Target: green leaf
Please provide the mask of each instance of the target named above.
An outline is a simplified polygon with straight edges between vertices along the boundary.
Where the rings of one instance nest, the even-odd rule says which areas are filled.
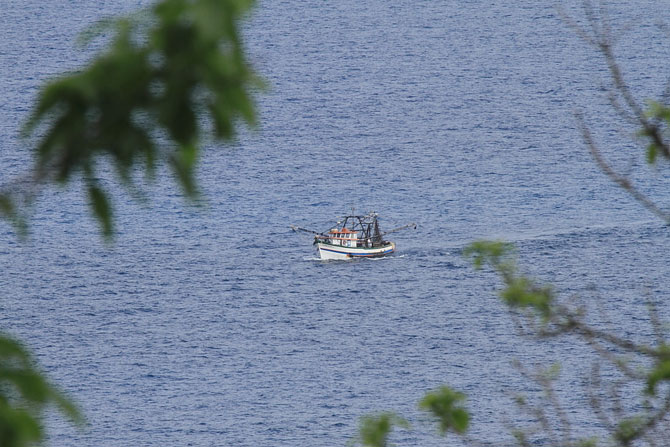
[[[69,418],[78,424],[82,422],[81,416],[75,405],[59,391],[49,383],[44,375],[35,369],[30,354],[20,343],[9,337],[0,335],[0,445],[11,447],[28,447],[43,440],[42,414],[47,405],[54,405]]]
[[[254,2],[247,0],[160,0],[150,10],[150,16],[101,21],[83,39],[90,38],[113,28],[116,32],[109,47],[84,68],[47,84],[40,93],[33,113],[24,127],[24,136],[38,135],[35,177],[39,183],[68,183],[80,172],[87,178],[97,178],[96,161],[100,157],[111,160],[121,183],[131,187],[135,165],[143,162],[149,182],[157,165],[169,164],[187,196],[193,198],[197,193],[194,175],[198,149],[194,142],[202,141],[205,129],[219,140],[231,140],[241,117],[249,126],[256,123],[252,92],[261,84],[245,58],[238,21]],[[112,230],[111,214],[106,196],[101,187],[85,185],[90,199],[92,212],[101,223],[103,233],[108,239]],[[166,148],[176,147],[176,150],[160,150],[159,143]],[[212,123],[211,128],[204,129],[203,123]]]
[[[4,194],[0,194],[0,217],[3,217],[12,223],[15,230],[21,238],[26,237],[27,233],[27,227],[25,219],[22,215],[19,214],[18,209],[9,193]]]
[[[658,152],[657,144],[651,143],[647,146],[647,162],[650,164],[654,164],[657,158]]]
[[[654,396],[657,384],[662,381],[666,381],[670,379],[670,359],[665,359],[660,361],[655,365],[653,369],[647,376],[647,382],[646,393]]]
[[[560,375],[561,369],[561,363],[556,362],[549,367],[541,371],[541,375],[545,380],[550,381],[554,381],[558,379]]]
[[[38,419],[25,410],[20,408],[15,408],[9,405],[5,402],[0,402],[0,445],[8,447],[26,447],[31,446],[43,439],[43,431]]]
[[[588,438],[586,439],[582,439],[577,442],[577,447],[597,447],[598,443],[596,438]]]
[[[614,436],[616,440],[625,446],[629,445],[642,434],[646,419],[638,416],[622,420],[618,425]]]
[[[7,194],[0,194],[0,216],[10,221],[14,228],[20,238],[26,238],[28,227],[24,216],[21,215],[10,194],[6,193]]]
[[[473,263],[476,269],[480,269],[484,264],[488,264],[500,274],[506,287],[500,291],[500,296],[510,307],[531,308],[538,312],[546,321],[551,317],[554,294],[551,286],[539,286],[532,279],[519,275],[515,261],[512,255],[514,247],[510,244],[498,241],[477,241],[464,249],[464,256],[473,258]]]
[[[648,101],[648,105],[649,107],[646,113],[647,116],[651,118],[656,118],[661,119],[665,121],[670,125],[670,108],[656,101]]]
[[[375,415],[369,415],[362,417],[360,423],[358,441],[364,447],[386,447],[388,444],[388,437],[391,431],[394,426],[408,428],[409,426],[406,420],[390,412],[386,412]]]
[[[110,204],[104,191],[94,183],[90,183],[88,188],[89,200],[93,213],[98,220],[102,227],[103,233],[106,238],[111,238],[113,234],[112,212]]]
[[[0,212],[7,217],[11,217],[15,214],[15,210],[14,205],[11,199],[8,195],[4,194],[0,194]]]
[[[495,268],[503,263],[503,259],[512,253],[513,246],[511,244],[500,241],[488,241],[484,240],[474,242],[466,247],[463,251],[463,255],[466,257],[471,257],[474,265],[476,269],[481,269],[485,263],[488,263]]]
[[[426,394],[419,404],[420,408],[430,413],[437,418],[439,425],[439,431],[443,436],[450,430],[460,434],[465,433],[468,427],[470,416],[466,409],[463,408],[461,404],[466,398],[464,394],[452,390],[448,387],[444,386],[436,391]]]
[[[191,144],[181,146],[179,150],[174,153],[171,162],[172,167],[186,195],[191,198],[195,197],[198,193],[194,175],[194,169],[197,161],[198,149],[197,145]]]
[[[506,288],[499,292],[502,298],[510,307],[532,308],[542,315],[543,318],[548,319],[551,313],[551,305],[553,301],[553,292],[551,286],[537,286],[531,279],[524,277],[517,277],[510,280]]]

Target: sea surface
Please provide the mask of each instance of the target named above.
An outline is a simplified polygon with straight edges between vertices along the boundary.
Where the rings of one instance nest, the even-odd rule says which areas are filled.
[[[236,143],[205,145],[197,178],[204,195],[197,204],[188,203],[165,171],[144,187],[148,200],[138,200],[111,181],[118,231],[112,245],[104,242],[77,183],[48,190],[33,206],[29,240],[21,242],[7,223],[0,224],[0,328],[26,342],[46,374],[80,405],[88,423],[80,430],[52,413],[46,418],[51,446],[343,446],[355,435],[361,415],[391,410],[407,418],[414,428],[393,434],[396,445],[446,445],[416,403],[425,392],[446,384],[467,394],[472,437],[501,446],[512,442],[509,426],[524,426],[532,418],[516,409],[513,396],[541,392],[511,365],[516,358],[530,369],[563,364],[556,390],[579,434],[600,433],[582,388],[594,362],[590,350],[568,338],[540,343],[522,336],[497,297],[498,278],[490,271],[474,271],[461,250],[475,239],[501,239],[515,243],[523,271],[554,285],[561,297],[576,297],[598,312],[597,323],[635,339],[652,333],[646,302],[658,302],[661,317],[669,317],[670,230],[615,185],[595,165],[580,134],[574,113],[582,112],[604,155],[660,205],[670,205],[666,170],[647,168],[632,126],[615,113],[607,98],[611,84],[604,59],[567,23],[585,24],[581,2],[476,0],[318,1],[261,0],[243,24],[248,57],[270,88],[257,96],[260,126],[242,130]],[[147,6],[148,1],[0,0],[0,185],[23,173],[31,164],[31,142],[18,137],[43,82],[87,63],[101,43],[77,47],[76,36],[100,19]],[[608,16],[617,39],[616,52],[632,92],[641,99],[659,97],[667,87],[670,46],[662,24],[670,23],[670,12],[660,1],[608,1]],[[419,228],[394,234],[398,253],[388,258],[347,262],[319,262],[309,236],[290,232],[289,224],[323,230],[352,209],[379,212],[383,230],[415,221]]]

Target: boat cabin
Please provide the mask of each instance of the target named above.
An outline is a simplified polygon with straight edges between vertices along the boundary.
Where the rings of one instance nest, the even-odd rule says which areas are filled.
[[[329,235],[330,243],[334,245],[340,245],[346,247],[357,247],[358,237],[358,232],[347,228],[334,228],[329,231]]]

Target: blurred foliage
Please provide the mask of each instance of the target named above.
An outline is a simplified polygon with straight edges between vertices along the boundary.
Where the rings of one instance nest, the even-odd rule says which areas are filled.
[[[477,241],[465,248],[464,255],[471,259],[475,269],[490,267],[503,281],[498,294],[507,307],[515,329],[522,338],[518,347],[523,351],[530,340],[540,343],[549,338],[564,337],[560,343],[577,344],[590,352],[591,374],[581,378],[580,383],[560,383],[560,362],[546,369],[536,367],[528,370],[518,362],[516,366],[521,377],[543,391],[540,395],[516,397],[516,405],[527,417],[522,428],[510,427],[512,435],[519,446],[550,445],[571,447],[622,446],[665,446],[670,438],[670,346],[667,340],[667,323],[662,321],[649,297],[639,297],[648,303],[650,331],[611,324],[603,312],[586,314],[598,302],[585,302],[580,296],[561,297],[551,285],[544,285],[519,270],[513,245],[498,241]],[[603,0],[582,0],[582,16],[574,17],[574,9],[558,5],[558,11],[567,25],[602,57],[609,75],[608,100],[622,122],[633,124],[638,130],[636,143],[646,156],[647,162],[656,167],[670,159],[670,91],[667,87],[658,101],[641,102],[626,80],[627,71],[619,65],[617,43],[626,40],[625,31],[631,24],[618,31],[608,11],[609,3]],[[657,198],[651,196],[655,188],[638,187],[630,166],[623,171],[609,157],[619,157],[616,150],[602,151],[582,111],[577,109],[575,116],[585,144],[599,169],[643,207],[669,226],[670,217],[662,187]],[[440,392],[428,394],[421,403],[421,408],[431,411],[440,421],[442,433],[458,427],[467,428],[468,413],[458,414],[454,408],[457,394],[444,387]],[[566,408],[560,398],[572,393],[571,405],[586,403],[588,408]],[[661,35],[670,36],[670,27],[660,18],[654,16]],[[582,387],[585,393],[582,401],[576,397]],[[634,318],[630,326],[640,326],[639,318]],[[561,386],[562,393],[556,393],[553,386]],[[572,428],[574,421],[579,424],[578,431]],[[599,113],[594,119],[603,124]],[[663,176],[655,176],[655,180],[664,181]],[[580,417],[582,409],[588,418]],[[588,438],[579,437],[586,432]]]
[[[155,4],[148,14],[101,23],[100,29],[108,30],[114,22],[115,34],[107,50],[80,71],[48,83],[40,93],[36,107],[24,130],[25,135],[38,137],[36,162],[33,179],[35,183],[66,183],[81,174],[93,213],[100,222],[104,235],[109,238],[113,233],[112,207],[101,181],[100,161],[110,160],[122,183],[132,188],[134,168],[141,167],[149,180],[155,175],[157,163],[168,163],[187,197],[195,197],[198,189],[193,175],[203,137],[210,135],[219,140],[231,140],[238,119],[254,126],[256,119],[251,90],[263,86],[245,59],[237,21],[251,6],[252,0],[164,0]],[[17,210],[11,204],[12,194],[6,192],[0,199],[0,211],[14,219]]]
[[[645,418],[637,416],[638,417],[626,418],[620,421],[614,435],[615,439],[623,446],[628,446],[642,434],[647,423]]]
[[[532,279],[519,274],[516,261],[513,255],[513,247],[509,244],[498,241],[478,241],[471,244],[464,249],[464,256],[471,258],[475,268],[481,269],[484,265],[488,265],[501,275],[506,287],[500,291],[500,296],[510,307],[526,308],[534,310],[546,321],[550,319],[554,297],[552,287],[548,285],[539,285]]]
[[[646,376],[646,393],[650,395],[655,395],[658,383],[664,381],[670,381],[670,346],[662,342],[654,351],[654,364]]]
[[[252,0],[160,0],[149,10],[118,20],[104,20],[81,38],[88,42],[100,32],[115,32],[107,49],[82,70],[49,83],[41,92],[34,110],[24,129],[25,136],[36,138],[36,162],[27,188],[0,189],[0,213],[14,222],[22,232],[27,225],[20,204],[30,201],[39,186],[81,179],[93,212],[107,238],[113,235],[113,210],[103,181],[105,164],[110,162],[122,184],[132,190],[135,174],[142,171],[150,181],[161,164],[168,164],[187,197],[195,197],[199,191],[194,176],[200,145],[209,134],[216,140],[231,140],[238,122],[255,125],[256,117],[251,91],[263,86],[245,59],[237,22],[252,6]],[[646,405],[641,415],[619,417],[612,432],[612,441],[619,445],[631,445],[665,418],[670,410],[670,396],[661,395],[662,383],[670,380],[670,350],[664,342],[651,348],[593,329],[581,321],[580,314],[558,304],[553,287],[542,285],[519,272],[511,245],[501,242],[479,241],[464,249],[478,270],[488,265],[501,276],[504,285],[499,295],[510,308],[528,311],[545,324],[536,333],[542,336],[572,333],[580,336],[610,359],[614,350],[644,357],[650,367],[630,374],[631,380],[640,382],[648,397],[661,399],[656,406]],[[27,351],[10,337],[0,336],[0,446],[30,446],[45,439],[41,421],[44,409],[52,404],[73,421],[82,421],[77,409],[35,369]],[[651,163],[670,158],[667,139],[670,122],[670,107],[658,102],[649,102],[644,114],[628,92],[614,58],[607,27],[590,26],[596,35],[587,38],[607,58],[614,85],[640,124],[640,136],[645,139],[647,160]],[[471,419],[463,404],[465,396],[446,387],[427,394],[418,405],[437,419],[442,436],[449,431],[464,435]],[[362,417],[357,442],[365,447],[385,447],[393,427],[410,427],[406,420],[391,412]],[[649,209],[649,201],[604,162],[585,127],[584,136],[602,169]],[[550,384],[559,374],[558,366],[537,378],[552,399]],[[568,436],[564,445],[597,446],[597,439],[573,440]],[[520,445],[532,445],[526,432],[518,430],[512,432]],[[596,26],[591,1],[585,0],[587,18]],[[629,374],[625,361],[614,361],[625,375]],[[554,401],[551,405],[561,411]]]
[[[367,415],[361,418],[360,422],[359,433],[356,444],[366,447],[388,447],[388,438],[394,426],[405,428],[409,428],[407,421],[393,413],[385,412],[374,415]]]
[[[643,126],[638,134],[648,140],[647,153],[647,161],[651,164],[656,163],[658,155],[662,155],[666,160],[670,158],[670,149],[667,143],[668,134],[670,131],[670,107],[657,101],[648,101],[648,108],[646,112],[646,117],[653,121],[648,124]]]
[[[81,415],[72,402],[47,381],[41,372],[35,369],[33,361],[26,349],[19,343],[8,336],[0,335],[0,445],[4,447],[18,447],[31,446],[42,441],[44,437],[42,414],[47,406],[52,405],[69,418],[77,423],[82,423]]]
[[[469,425],[470,417],[469,413],[462,405],[466,398],[464,394],[453,390],[446,385],[437,390],[427,393],[419,403],[419,408],[429,413],[437,420],[439,433],[444,436],[449,430],[461,435],[466,433]],[[386,412],[373,415],[367,415],[361,418],[358,436],[355,443],[364,447],[388,447],[388,438],[394,426],[409,429],[410,425],[407,420],[391,412]]]
[[[664,342],[664,329],[651,305],[650,310],[650,320],[655,326],[654,337],[657,343],[648,345],[637,343],[625,336],[620,336],[614,331],[607,331],[584,319],[584,310],[580,307],[575,308],[558,301],[550,286],[538,286],[536,281],[520,273],[511,245],[496,241],[478,241],[465,248],[464,254],[471,259],[475,268],[479,269],[488,264],[501,278],[503,285],[499,295],[511,309],[528,310],[532,312],[515,316],[518,327],[527,327],[527,334],[539,339],[572,334],[592,348],[596,358],[608,363],[620,374],[617,380],[610,370],[605,377],[614,381],[610,388],[591,389],[589,399],[592,410],[602,425],[610,426],[610,440],[614,445],[625,446],[633,445],[644,440],[649,445],[655,445],[654,440],[666,437],[665,426],[662,422],[670,415],[670,397],[667,387],[660,391],[660,384],[670,382],[670,345]],[[553,382],[560,377],[560,364],[556,363],[549,368],[530,373],[517,364],[520,373],[531,382],[540,386],[544,391],[544,404],[534,409],[522,395],[517,398],[517,405],[539,421],[542,432],[554,436],[555,442],[570,446],[594,446],[598,444],[598,438],[574,440],[566,412],[553,389]],[[617,395],[624,386],[631,386],[644,392],[639,401],[630,398],[625,402]],[[520,446],[532,445],[527,432],[516,429],[513,433]],[[600,363],[596,362],[596,367],[590,382],[603,387],[603,377],[599,375]],[[605,415],[606,404],[600,395],[610,392],[609,397],[615,404],[609,415]],[[549,411],[557,417],[556,427],[549,423]],[[542,325],[533,324],[539,316]]]
[[[459,405],[466,399],[464,394],[454,391],[448,387],[444,386],[438,390],[426,394],[419,404],[420,408],[432,414],[439,422],[439,431],[443,436],[450,430],[460,434],[465,433],[468,427],[470,417],[467,411]]]
[[[92,213],[98,220],[107,239],[113,235],[113,211],[103,180],[107,163],[113,167],[121,183],[131,191],[135,189],[133,175],[142,171],[148,180],[152,180],[159,164],[168,164],[187,197],[196,197],[198,190],[194,175],[201,143],[208,135],[217,140],[231,140],[239,120],[253,126],[257,122],[251,90],[262,87],[262,83],[246,62],[237,22],[251,8],[252,0],[160,0],[150,9],[122,19],[108,19],[91,28],[81,39],[86,42],[106,31],[114,31],[109,46],[85,68],[48,83],[41,91],[32,115],[24,127],[24,137],[36,139],[36,158],[33,170],[13,183],[0,187],[0,214],[14,223],[20,234],[26,232],[25,206],[33,200],[41,186],[53,184],[62,184],[81,179],[89,200]],[[51,404],[76,423],[81,423],[82,418],[72,402],[51,385],[35,367],[26,349],[9,337],[0,336],[0,447],[31,446],[45,440],[41,413]]]
[[[500,241],[477,241],[464,248],[463,255],[467,257],[471,257],[473,264],[476,269],[481,269],[486,263],[490,263],[496,266],[500,269],[504,268],[515,269],[515,264],[509,259],[513,253],[513,246],[508,243]]]

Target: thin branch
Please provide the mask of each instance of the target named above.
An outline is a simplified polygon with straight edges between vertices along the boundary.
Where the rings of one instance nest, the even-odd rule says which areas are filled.
[[[662,219],[666,224],[670,225],[670,214],[662,210],[650,199],[636,188],[628,178],[619,174],[608,164],[595,144],[589,129],[585,123],[583,115],[579,111],[576,115],[582,135],[591,153],[600,169],[613,181],[621,187],[628,191],[631,196],[658,217]]]
[[[537,378],[538,382],[544,387],[549,402],[552,406],[557,415],[561,425],[561,430],[563,433],[563,439],[571,439],[571,424],[558,398],[555,393],[550,379],[540,373]]]
[[[566,13],[563,7],[559,5],[557,9],[559,14],[564,22],[583,40],[587,42],[591,46],[597,47],[597,43],[585,28],[577,23],[570,15]]]
[[[665,158],[670,158],[670,148],[662,134],[662,127],[648,118],[642,105],[636,100],[624,78],[622,71],[614,54],[613,48],[616,43],[609,20],[606,5],[602,2],[598,2],[598,10],[596,14],[596,8],[590,0],[584,0],[583,6],[585,15],[590,28],[590,32],[578,24],[565,13],[559,9],[564,21],[585,41],[599,51],[605,59],[614,87],[632,113],[635,121],[641,125],[644,135],[648,136],[660,151]],[[621,104],[611,95],[610,100],[619,114],[626,119],[631,118]]]
[[[606,349],[595,339],[590,337],[586,337],[586,341],[593,349],[597,353],[603,358],[610,362],[622,372],[626,376],[632,380],[641,380],[645,378],[645,376],[633,370],[626,365],[624,361]]]
[[[599,363],[594,363],[592,367],[591,378],[591,385],[587,390],[590,404],[595,413],[597,418],[606,429],[610,432],[614,432],[616,429],[616,425],[608,416],[605,412],[600,399],[596,394],[595,390],[602,390],[601,374]]]
[[[650,322],[654,332],[658,346],[666,345],[666,342],[664,332],[658,313],[657,309],[654,303],[648,298],[647,304],[650,318]]]
[[[603,39],[598,46],[606,59],[611,76],[615,86],[633,112],[644,131],[644,134],[650,138],[666,158],[670,158],[670,150],[663,138],[660,127],[648,119],[642,106],[636,101],[623,77],[621,70],[616,60],[612,50],[611,42]]]
[[[666,395],[663,406],[654,414],[646,420],[644,424],[637,428],[632,436],[632,440],[643,436],[647,433],[663,420],[670,412],[670,395]]]
[[[558,439],[559,439],[558,435],[551,425],[546,413],[544,407],[531,404],[528,402],[522,402],[519,406],[536,419],[545,434],[546,433],[552,440],[552,444],[559,445]],[[546,387],[541,382],[539,378],[539,374],[534,374],[524,368],[524,367],[518,360],[512,364],[521,375],[530,381],[538,384],[544,388],[546,393]]]

